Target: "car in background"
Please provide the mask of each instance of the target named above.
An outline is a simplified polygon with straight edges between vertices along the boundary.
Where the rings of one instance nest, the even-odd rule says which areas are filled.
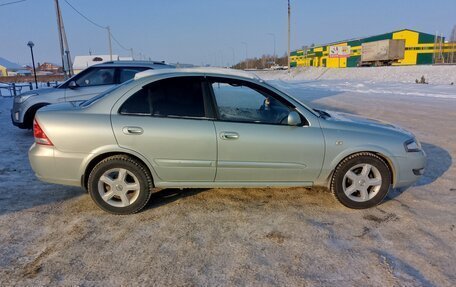
[[[160,69],[173,67],[162,62],[140,61],[112,61],[91,66],[59,85],[55,87],[35,90],[23,93],[15,97],[11,114],[12,123],[16,126],[23,129],[31,129],[33,125],[33,120],[37,110],[47,105],[64,102],[73,102],[84,101],[114,86],[122,83],[133,78],[136,73],[150,69]]]
[[[375,206],[383,200],[391,186],[395,188],[412,185],[423,173],[425,165],[425,154],[414,135],[395,126],[350,115],[313,109],[295,98],[247,72],[227,69],[197,68],[193,69],[167,69],[141,72],[135,75],[134,79],[81,104],[67,103],[45,107],[37,112],[34,124],[35,141],[29,152],[30,163],[38,178],[46,182],[85,187],[97,205],[106,211],[117,214],[127,214],[139,211],[147,204],[154,188],[273,187],[324,185],[329,187],[337,200],[347,207],[359,209]]]

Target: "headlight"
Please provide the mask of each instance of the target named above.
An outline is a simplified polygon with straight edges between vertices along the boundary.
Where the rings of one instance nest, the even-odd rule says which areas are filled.
[[[24,102],[31,97],[34,96],[39,95],[37,94],[29,94],[27,95],[20,95],[15,97],[14,100],[15,103],[22,103]]]
[[[416,152],[421,151],[421,146],[420,142],[416,139],[412,139],[408,140],[404,143],[405,149],[408,152]]]

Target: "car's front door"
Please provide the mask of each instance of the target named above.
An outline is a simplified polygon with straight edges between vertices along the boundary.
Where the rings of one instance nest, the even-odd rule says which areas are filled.
[[[68,84],[65,91],[65,101],[82,101],[87,100],[100,93],[110,88],[116,84],[116,68],[112,67],[94,67],[80,73],[83,73],[75,77],[74,81],[76,84],[76,86],[72,87]]]
[[[215,123],[217,138],[217,145],[218,153],[216,181],[223,182],[243,181],[248,182],[313,182],[320,173],[324,155],[324,140],[320,127],[306,124],[295,126],[288,126],[287,121],[289,112],[295,110],[286,101],[267,89],[253,83],[234,80],[215,78],[209,78],[209,84],[212,89],[218,113],[218,119]]]
[[[210,182],[214,181],[216,169],[216,139],[213,119],[206,118],[207,106],[203,93],[203,82],[201,77],[179,77],[177,78],[163,79],[145,86],[138,91],[133,93],[117,110],[113,110],[111,117],[114,132],[119,145],[140,153],[150,161],[161,182]]]

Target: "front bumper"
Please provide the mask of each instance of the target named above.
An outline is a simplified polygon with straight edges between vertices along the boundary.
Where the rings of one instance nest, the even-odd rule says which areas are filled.
[[[406,156],[402,156],[394,157],[396,171],[395,174],[396,175],[393,186],[395,188],[407,187],[412,185],[419,180],[423,173],[425,168],[426,162],[426,155],[423,150],[418,152],[409,152]]]
[[[19,122],[19,112],[14,112],[14,110],[11,110],[11,120],[13,125],[17,127],[22,129],[26,129],[28,128],[25,123],[21,122]]]
[[[24,122],[25,114],[25,103],[19,103],[13,102],[13,106],[11,110],[11,120],[13,124],[14,125],[18,127],[23,129],[29,127],[26,127]]]

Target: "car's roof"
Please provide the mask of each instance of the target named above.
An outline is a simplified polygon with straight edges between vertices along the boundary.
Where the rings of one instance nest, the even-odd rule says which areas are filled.
[[[194,68],[182,68],[170,69],[148,70],[137,73],[134,78],[136,80],[147,77],[152,77],[165,74],[184,74],[201,75],[224,76],[234,76],[242,78],[252,79],[257,80],[261,80],[257,75],[252,73],[241,70],[226,68],[202,67],[196,67]]]
[[[94,65],[91,67],[142,67],[161,68],[173,68],[174,66],[166,64],[164,61],[147,61],[127,60],[121,60],[117,61],[110,61]]]

